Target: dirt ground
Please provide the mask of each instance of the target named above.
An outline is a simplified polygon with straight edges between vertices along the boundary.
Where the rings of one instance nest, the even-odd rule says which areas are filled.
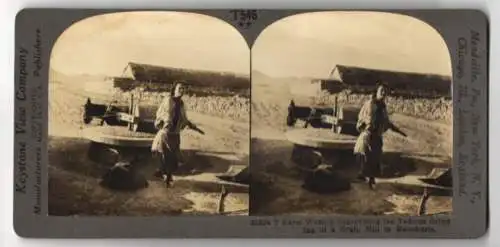
[[[284,132],[288,129],[285,124],[288,104],[293,96],[288,89],[288,84],[283,80],[271,80],[254,77],[252,86],[251,167],[252,178],[251,215],[378,215],[382,214],[415,215],[417,212],[422,189],[417,187],[397,186],[390,184],[378,184],[375,191],[370,190],[366,183],[351,183],[351,190],[333,194],[318,194],[302,189],[303,180],[290,159],[293,145],[285,139]],[[389,132],[385,134],[384,147],[383,168],[387,174],[386,178],[393,178],[402,177],[406,175],[425,176],[434,168],[446,168],[451,166],[452,140],[452,129],[450,125],[397,114],[393,114],[390,119],[409,136],[404,138],[394,133]],[[431,197],[427,203],[427,213],[432,214],[452,211],[452,200],[450,194],[443,193]],[[357,172],[358,167],[354,163],[345,165],[353,175]]]
[[[49,118],[49,215],[104,215],[108,216],[117,215],[123,216],[174,215],[186,214],[203,215],[216,213],[221,186],[208,182],[194,182],[189,180],[201,174],[212,175],[225,172],[232,165],[248,165],[248,156],[249,124],[191,112],[188,113],[192,121],[205,131],[206,135],[201,135],[193,131],[187,130],[182,134],[181,148],[185,159],[185,168],[175,176],[174,188],[167,188],[152,174],[156,168],[157,160],[149,158],[148,150],[136,150],[144,153],[139,172],[148,180],[149,187],[136,191],[126,192],[110,190],[99,185],[102,176],[110,165],[94,162],[88,158],[90,142],[82,137],[82,129],[86,127],[81,122],[81,109],[87,97],[99,102],[108,102],[112,97],[109,92],[95,93],[86,92],[84,84],[80,83],[70,84],[66,83],[50,83]],[[225,209],[227,215],[247,215],[249,202],[248,193],[243,189],[229,187],[230,193],[226,200]]]

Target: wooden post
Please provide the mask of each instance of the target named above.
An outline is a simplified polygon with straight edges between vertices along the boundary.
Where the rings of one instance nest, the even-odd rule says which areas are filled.
[[[221,192],[221,193],[219,197],[217,213],[220,215],[224,214],[225,212],[225,200],[227,196],[229,193],[225,187],[226,186],[222,185]]]
[[[426,213],[426,204],[428,199],[430,195],[428,188],[424,188],[424,191],[420,201],[420,203],[417,215],[420,216],[425,215]]]
[[[338,95],[335,95],[334,100],[334,108],[333,115],[334,119],[337,119],[338,121]],[[332,128],[331,130],[335,133],[337,129],[338,126],[336,124],[332,124]]]
[[[129,110],[129,114],[132,115],[133,113],[133,105],[134,107],[133,93],[131,93],[130,96]],[[133,127],[133,124],[132,123],[128,123],[128,127],[129,131],[131,131]]]

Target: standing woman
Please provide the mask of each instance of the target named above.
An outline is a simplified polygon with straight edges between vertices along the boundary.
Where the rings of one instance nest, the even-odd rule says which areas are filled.
[[[374,189],[375,181],[375,177],[379,176],[381,172],[381,158],[383,150],[383,134],[390,129],[406,137],[406,134],[397,128],[390,120],[388,116],[385,100],[387,93],[387,86],[381,83],[377,83],[376,91],[372,94],[371,99],[365,102],[359,113],[356,127],[360,134],[354,148],[354,152],[360,165],[361,170],[358,178],[364,181],[368,178],[369,188]]]
[[[168,188],[170,187],[173,181],[173,174],[183,161],[180,150],[180,133],[186,126],[203,134],[204,134],[196,125],[189,121],[185,110],[185,106],[182,97],[184,93],[184,87],[183,82],[176,82],[173,86],[168,99],[164,99],[156,113],[155,127],[159,129],[152,143],[152,153],[160,156],[160,166],[156,174],[157,175],[161,175]]]

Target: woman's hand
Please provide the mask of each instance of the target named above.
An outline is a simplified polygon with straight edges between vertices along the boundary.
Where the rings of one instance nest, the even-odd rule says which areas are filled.
[[[199,128],[194,124],[190,122],[189,124],[189,128],[193,130],[198,132],[199,133],[203,135],[205,134],[205,132]]]
[[[405,133],[398,128],[396,127],[392,129],[394,130],[394,131],[399,134],[406,138],[407,137],[406,133]]]
[[[396,126],[395,125],[391,123],[391,126],[390,126],[393,131],[401,135],[406,138],[407,137],[406,133],[405,133]]]

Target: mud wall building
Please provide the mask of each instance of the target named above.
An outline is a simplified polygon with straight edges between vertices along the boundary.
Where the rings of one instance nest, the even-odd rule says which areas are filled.
[[[145,91],[170,91],[174,82],[180,80],[185,81],[187,86],[191,89],[191,93],[202,94],[206,93],[209,94],[237,94],[244,95],[249,94],[250,88],[250,80],[248,76],[225,72],[218,72],[199,70],[175,68],[171,67],[165,67],[146,64],[135,63],[129,62],[123,71],[122,76],[114,78],[114,86],[126,91],[139,87],[143,87]]]
[[[388,85],[392,94],[396,96],[413,97],[443,97],[447,98],[451,97],[452,87],[452,81],[450,76],[392,71],[371,69],[351,66],[337,65],[332,70],[328,78],[326,79],[313,80],[310,85],[317,91],[325,92],[333,94],[344,90],[348,90],[352,93],[360,93],[364,94],[372,92],[375,90],[377,82],[381,81]]]

